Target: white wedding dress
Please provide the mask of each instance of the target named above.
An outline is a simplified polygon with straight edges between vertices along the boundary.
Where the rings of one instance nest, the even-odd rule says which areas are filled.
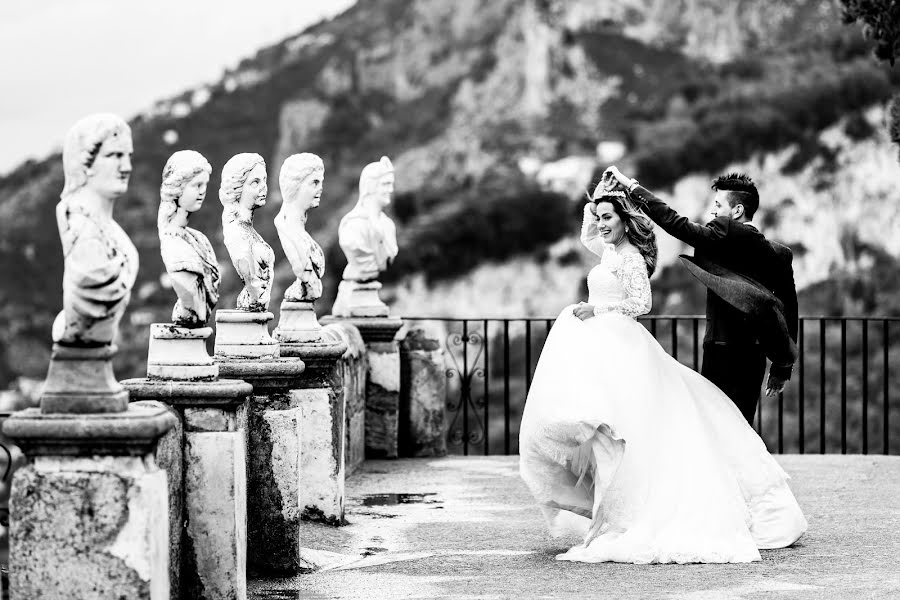
[[[632,247],[618,254],[612,245],[603,245],[592,219],[586,214],[581,240],[602,259],[588,274],[589,303],[596,307],[594,317],[582,321],[573,315],[573,305],[562,310],[545,343],[526,402],[520,432],[520,474],[539,503],[553,535],[584,534],[584,542],[556,558],[569,561],[646,563],[745,562],[761,560],[758,549],[786,547],[798,540],[808,525],[788,485],[788,478],[734,404],[713,383],[671,357],[635,318],[650,311],[650,285],[644,260]]]

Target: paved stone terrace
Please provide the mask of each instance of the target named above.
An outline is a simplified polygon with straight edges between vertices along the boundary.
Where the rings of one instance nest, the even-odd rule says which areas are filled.
[[[341,528],[314,527],[308,546],[328,551],[315,555],[328,566],[317,573],[286,579],[250,581],[250,599],[338,598],[343,599],[441,598],[485,599],[516,598],[647,598],[700,600],[827,599],[900,598],[900,457],[858,456],[784,456],[778,459],[793,478],[792,487],[811,524],[808,532],[793,548],[763,552],[763,562],[741,565],[659,565],[579,564],[554,561],[554,555],[566,549],[566,543],[548,539],[528,493],[517,474],[517,457],[460,457],[369,462],[347,482],[349,526]]]

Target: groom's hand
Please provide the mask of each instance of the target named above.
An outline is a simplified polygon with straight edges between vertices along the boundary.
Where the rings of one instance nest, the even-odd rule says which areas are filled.
[[[573,310],[573,314],[578,318],[583,321],[594,316],[594,306],[590,304],[582,302],[577,305]]]
[[[770,373],[768,377],[766,391],[766,396],[771,397],[775,396],[783,391],[785,386],[786,381],[776,376],[774,376]]]

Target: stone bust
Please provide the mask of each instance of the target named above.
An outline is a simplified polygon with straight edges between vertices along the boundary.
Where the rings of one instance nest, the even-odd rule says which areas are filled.
[[[375,281],[397,255],[398,251],[395,226],[392,220],[383,213],[383,209],[390,203],[394,184],[394,168],[388,157],[384,156],[377,162],[368,164],[361,172],[359,187],[359,198],[355,207],[342,218],[339,227],[339,244],[346,256],[348,264],[343,273],[343,280],[362,282]]]
[[[320,246],[306,231],[307,214],[310,209],[319,206],[324,180],[324,163],[317,155],[309,153],[293,154],[285,160],[279,174],[279,183],[283,200],[281,209],[275,220],[275,225],[278,235],[296,279],[285,292],[284,300],[291,302],[313,302],[322,296],[322,278],[325,271],[324,254]]]
[[[253,312],[264,312],[268,310],[273,279],[274,252],[254,228],[252,220],[254,211],[265,205],[267,196],[267,179],[265,162],[258,153],[240,153],[229,159],[223,168],[219,196],[224,208],[222,217],[224,241],[235,269],[245,286],[238,297],[237,309]]]
[[[132,169],[131,158],[133,150],[131,132],[126,122],[114,114],[95,114],[78,121],[69,131],[64,142],[63,159],[65,182],[56,214],[64,254],[63,308],[53,324],[53,341],[63,346],[90,347],[107,346],[115,340],[120,320],[127,306],[138,269],[138,254],[130,239],[113,218],[113,210],[116,200],[126,193]]]
[[[163,170],[160,191],[161,199],[157,221],[162,258],[178,298],[172,313],[172,322],[176,325],[188,328],[198,328],[206,325],[218,300],[218,291],[220,275],[214,251],[208,239],[200,232],[187,226],[190,215],[200,209],[204,201],[212,169],[209,163],[199,152],[184,149],[175,153],[169,158]]]

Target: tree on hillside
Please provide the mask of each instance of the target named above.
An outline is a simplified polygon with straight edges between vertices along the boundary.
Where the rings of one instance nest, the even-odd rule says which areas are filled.
[[[882,61],[888,61],[893,68],[896,59],[900,54],[900,0],[841,0],[844,8],[843,13],[844,22],[848,24],[859,22],[863,23],[863,32],[866,37],[875,41],[876,45],[874,53],[877,58]],[[889,111],[889,131],[891,139],[895,143],[900,144],[900,94],[893,96]]]
[[[844,8],[843,15],[845,23],[850,24],[857,22],[863,23],[863,30],[866,37],[876,42],[875,55],[879,60],[888,60],[893,67],[896,58],[900,53],[900,0],[841,0]]]

